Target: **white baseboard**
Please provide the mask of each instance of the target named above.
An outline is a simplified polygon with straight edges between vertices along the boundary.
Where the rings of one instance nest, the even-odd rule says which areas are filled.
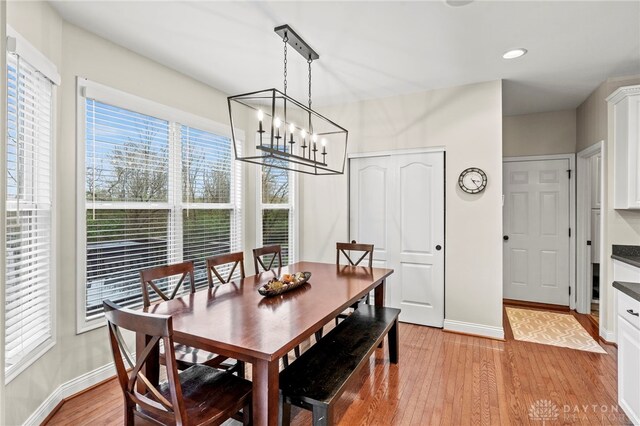
[[[491,338],[500,340],[504,339],[504,331],[502,327],[490,326],[479,324],[464,322],[454,320],[444,319],[444,330],[455,332],[468,334]]]
[[[615,334],[612,330],[608,330],[601,326],[600,325],[599,332],[600,336],[606,341],[610,343],[617,343],[616,335]]]
[[[115,375],[115,367],[113,362],[75,378],[61,385],[53,392],[46,399],[29,417],[23,424],[25,426],[40,425],[44,420],[56,407],[62,400],[71,396],[83,390]]]

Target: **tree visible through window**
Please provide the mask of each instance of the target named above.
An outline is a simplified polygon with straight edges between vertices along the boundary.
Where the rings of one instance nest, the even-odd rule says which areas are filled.
[[[197,286],[206,286],[205,257],[226,252],[240,245],[239,210],[235,204],[239,189],[233,175],[232,146],[229,138],[177,123],[146,115],[87,98],[86,103],[86,260],[86,320],[102,313],[102,300],[109,299],[126,306],[141,306],[139,271],[146,268],[189,260],[195,261]],[[169,287],[175,284],[171,279],[159,285]]]
[[[261,178],[261,195],[262,245],[280,244],[282,248],[283,263],[287,264],[293,262],[293,202],[290,190],[291,173],[286,170],[280,169],[276,167],[262,167]],[[274,159],[271,163],[275,166],[281,165],[279,160]]]

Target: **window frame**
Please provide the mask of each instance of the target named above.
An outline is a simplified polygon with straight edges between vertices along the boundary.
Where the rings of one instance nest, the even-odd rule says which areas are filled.
[[[231,129],[229,125],[222,124],[209,119],[130,94],[78,76],[76,80],[76,157],[76,233],[77,257],[76,276],[76,334],[80,334],[106,325],[103,314],[87,320],[86,313],[86,279],[87,253],[86,234],[87,230],[86,213],[91,204],[86,201],[85,181],[86,177],[86,99],[90,98],[100,102],[158,118],[169,122],[169,174],[182,171],[176,169],[183,163],[174,160],[181,157],[181,140],[174,132],[179,132],[181,125],[198,129],[231,139]],[[162,209],[166,208],[169,212],[180,213],[176,215],[177,220],[182,221],[182,211],[189,209],[225,209],[234,211],[241,216],[231,219],[231,225],[242,242],[244,233],[243,182],[242,169],[235,160],[232,148],[231,179],[231,195],[230,202],[225,204],[203,203],[189,203],[182,201],[181,192],[178,200],[169,196],[167,202],[147,203],[121,202],[99,202],[94,205],[111,209]],[[241,145],[244,138],[244,131],[236,128],[234,132]],[[169,192],[173,190],[173,178],[170,177]],[[170,247],[169,251],[177,249]]]
[[[49,307],[50,335],[9,369],[6,368],[6,361],[4,352],[6,351],[6,328],[0,330],[3,334],[2,346],[3,356],[4,385],[8,384],[12,381],[55,346],[57,342],[57,203],[57,160],[58,128],[57,121],[59,117],[58,104],[58,86],[60,82],[60,76],[54,63],[32,45],[11,27],[7,25],[7,48],[4,53],[7,58],[10,53],[15,53],[51,81],[50,148],[50,173],[49,177],[51,186],[50,201],[50,233],[49,286]],[[2,235],[6,244],[6,213],[7,209],[6,174],[1,182],[4,187],[2,191],[4,214]],[[5,98],[4,107],[6,116],[8,105],[8,90],[4,94]],[[6,279],[6,260],[4,258],[2,272]],[[5,324],[6,309],[2,309],[2,324]],[[6,284],[3,280],[2,294],[6,296]],[[7,156],[5,148],[3,160],[6,169]],[[5,68],[4,76],[5,82],[8,77],[8,68]],[[8,127],[6,127],[5,142],[8,137]],[[3,247],[3,255],[6,256],[6,251]]]
[[[264,210],[289,209],[291,217],[290,220],[289,251],[289,264],[299,261],[299,173],[288,171],[289,177],[289,203],[277,203],[275,204],[262,202],[262,170],[264,166],[260,166],[256,168],[256,221],[255,225],[256,231],[256,246],[259,247],[263,246],[263,235],[262,216]]]

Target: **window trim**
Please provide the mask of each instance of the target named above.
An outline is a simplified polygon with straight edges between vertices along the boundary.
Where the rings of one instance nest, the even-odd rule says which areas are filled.
[[[29,56],[23,58],[52,82],[51,105],[51,170],[50,174],[51,184],[51,241],[49,289],[50,293],[49,309],[51,330],[50,337],[43,341],[8,371],[5,364],[1,365],[4,372],[4,384],[7,385],[43,356],[57,344],[57,252],[57,210],[58,206],[57,199],[57,176],[58,114],[58,91],[57,87],[60,83],[59,75],[46,74],[57,68],[54,64],[11,27],[7,26],[7,34],[21,41],[19,46],[23,49],[23,53],[37,54],[39,58],[36,64],[31,64]],[[3,191],[5,213],[3,227],[3,237],[6,232],[6,178],[1,182],[5,187]],[[4,351],[2,359],[6,362],[4,355],[6,348],[4,345],[0,350]],[[6,260],[4,260],[5,267],[1,272],[6,275]],[[1,290],[4,296],[6,292],[6,286]],[[46,67],[45,71],[40,71],[40,66]],[[6,332],[4,327],[1,331],[4,337]],[[7,79],[7,69],[3,78]],[[10,52],[7,48],[5,55]],[[2,314],[7,315],[3,309]],[[5,98],[9,95],[6,91]],[[4,317],[1,321],[4,325]],[[3,345],[7,341],[3,339]],[[7,107],[6,99],[4,106]],[[8,137],[5,132],[4,138]],[[7,162],[6,157],[2,160]],[[20,56],[20,52],[15,52]]]
[[[86,173],[85,124],[86,112],[85,101],[87,97],[115,106],[168,121],[171,129],[176,123],[230,138],[232,134],[230,126],[175,108],[124,92],[78,76],[76,82],[76,215],[76,335],[105,326],[104,315],[90,320],[86,320],[86,284],[85,280],[87,256],[86,239],[86,209],[92,204],[86,201],[85,184]],[[234,209],[243,214],[243,195],[225,204],[195,203],[181,203],[182,209]],[[119,207],[151,209],[166,205],[170,211],[173,207],[170,202],[147,203],[115,202],[99,202],[94,204],[116,209]],[[237,182],[238,172],[242,173],[242,169],[233,158],[231,171],[233,186],[238,185],[244,189],[242,177]],[[241,144],[244,139],[244,130],[234,128],[236,138]],[[244,220],[239,220],[237,226],[242,239],[244,234]],[[177,149],[174,145],[171,149]],[[232,221],[233,227],[236,221]]]
[[[258,166],[256,170],[256,221],[255,225],[256,231],[256,246],[260,248],[263,244],[262,212],[266,209],[290,209],[292,216],[291,223],[292,227],[291,231],[293,234],[290,238],[290,243],[293,247],[288,248],[293,259],[289,259],[289,263],[291,263],[299,261],[299,174],[289,170],[289,181],[291,188],[289,194],[294,197],[288,204],[266,204],[262,203],[262,168],[265,166]]]
[[[61,83],[61,78],[59,73],[55,64],[36,48],[32,45],[19,33],[15,29],[9,25],[6,26],[7,42],[7,52],[15,53],[24,59],[51,81],[55,86],[59,86]]]

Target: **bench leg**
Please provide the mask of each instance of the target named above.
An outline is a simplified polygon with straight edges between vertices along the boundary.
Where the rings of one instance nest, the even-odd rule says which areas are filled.
[[[384,307],[385,297],[385,280],[383,280],[374,290],[374,302],[375,306],[380,307]],[[378,348],[382,348],[383,347],[383,343],[382,341],[378,347]]]
[[[245,377],[245,363],[242,361],[240,361],[238,360],[235,367],[236,372],[238,376],[244,379]]]
[[[390,362],[396,364],[398,363],[399,351],[399,339],[398,320],[396,320],[393,325],[389,331],[388,336],[388,342],[389,350]]]
[[[279,401],[279,420],[278,424],[282,426],[290,426],[291,409],[291,405],[285,402],[282,394],[280,394]]]
[[[252,425],[252,419],[251,402],[250,402],[243,407],[243,426],[248,426]]]
[[[331,407],[325,406],[314,406],[312,411],[313,421],[313,426],[329,426],[333,425],[332,418],[332,411]]]

